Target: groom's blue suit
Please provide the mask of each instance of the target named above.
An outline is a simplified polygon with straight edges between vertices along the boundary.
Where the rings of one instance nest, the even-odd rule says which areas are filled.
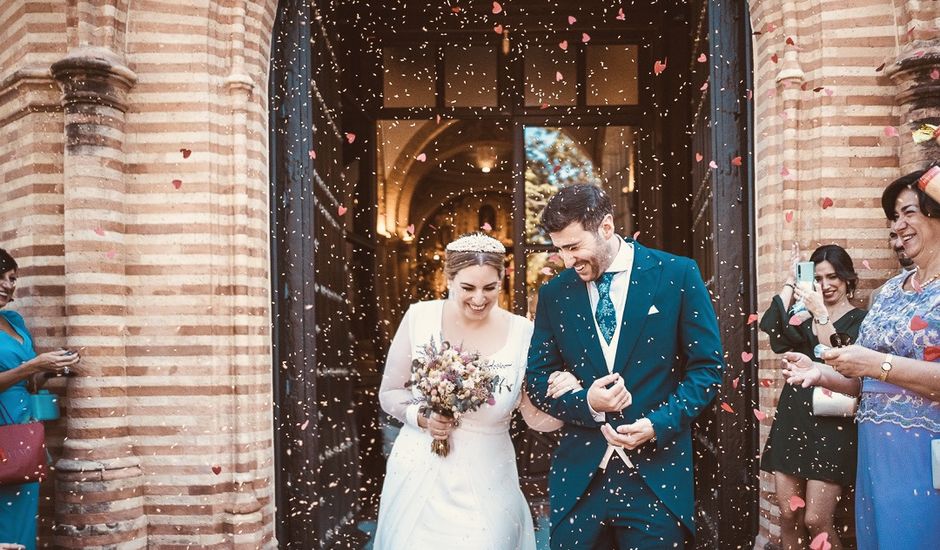
[[[674,516],[692,533],[694,500],[690,424],[715,395],[721,379],[722,353],[715,313],[696,264],[692,260],[634,244],[634,259],[613,370],[621,375],[634,401],[620,414],[607,413],[606,419],[615,427],[646,417],[652,422],[656,438],[627,453],[646,485]],[[569,268],[540,288],[528,363],[527,378],[529,397],[539,408],[565,422],[559,445],[554,455],[549,480],[553,548],[584,547],[583,540],[556,540],[570,535],[556,532],[561,522],[582,521],[584,517],[603,519],[605,511],[578,511],[577,519],[568,516],[580,498],[583,505],[593,501],[584,498],[598,467],[608,445],[587,405],[587,389],[593,381],[609,373],[600,346],[586,284]],[[584,389],[555,399],[545,397],[550,373],[560,370],[572,371],[582,382]],[[577,526],[564,532],[577,535]],[[615,454],[610,466],[620,459]]]

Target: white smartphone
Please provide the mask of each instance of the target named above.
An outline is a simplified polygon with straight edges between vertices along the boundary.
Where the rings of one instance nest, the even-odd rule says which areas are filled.
[[[796,276],[797,284],[805,288],[812,289],[815,281],[815,266],[813,262],[808,261],[806,262],[799,262],[796,267]]]

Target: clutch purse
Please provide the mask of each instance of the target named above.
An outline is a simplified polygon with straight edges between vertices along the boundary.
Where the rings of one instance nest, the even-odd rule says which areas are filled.
[[[36,421],[24,424],[7,424],[0,426],[0,485],[14,485],[43,480],[46,473],[46,450],[44,442],[44,428],[41,422]],[[14,420],[3,406],[2,411],[10,422]]]
[[[60,416],[60,412],[58,404],[58,395],[51,393],[47,390],[43,389],[34,394],[30,394],[31,415],[34,420],[45,421],[58,419]]]
[[[853,417],[858,407],[858,398],[841,393],[832,391],[821,387],[814,387],[812,397],[812,413],[814,416],[833,417]]]

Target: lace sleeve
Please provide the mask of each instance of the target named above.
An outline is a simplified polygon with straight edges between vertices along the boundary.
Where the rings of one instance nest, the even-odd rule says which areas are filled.
[[[413,323],[413,313],[411,307],[403,318],[390,347],[379,391],[379,399],[381,408],[387,413],[401,421],[418,428],[417,419],[419,405],[412,403],[413,396],[411,390],[405,388],[405,383],[410,379],[412,359],[411,327]]]

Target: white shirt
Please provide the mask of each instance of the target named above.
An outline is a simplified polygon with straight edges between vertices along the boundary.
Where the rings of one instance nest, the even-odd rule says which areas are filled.
[[[605,272],[616,272],[611,282],[610,297],[614,306],[616,317],[616,324],[615,331],[609,344],[604,337],[595,317],[593,317],[595,327],[603,354],[608,372],[612,374],[614,367],[614,361],[616,356],[624,311],[627,298],[634,256],[634,248],[632,243],[627,243],[618,235],[620,246],[617,254]],[[608,445],[608,449],[599,466],[602,469],[606,469],[609,460],[614,452],[630,467],[634,468],[632,462],[627,458],[623,449]],[[592,312],[596,312],[597,305],[599,301],[599,292],[595,281],[586,283]],[[595,412],[588,403],[588,408],[596,421],[603,423],[606,419],[606,414],[602,412]]]
[[[615,237],[620,240],[620,249],[605,272],[616,272],[611,282],[610,297],[613,303],[616,315],[616,325],[614,334],[609,345],[604,337],[595,316],[593,318],[595,327],[604,357],[608,372],[612,374],[618,345],[624,311],[628,293],[634,255],[634,248],[632,243],[627,243],[619,235]],[[592,313],[596,311],[599,300],[599,294],[596,281],[586,282]]]

